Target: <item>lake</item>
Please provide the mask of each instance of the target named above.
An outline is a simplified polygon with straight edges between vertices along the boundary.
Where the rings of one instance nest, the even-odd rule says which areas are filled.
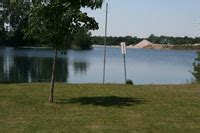
[[[128,49],[128,52],[126,56],[127,72],[127,78],[132,80],[136,84],[175,84],[190,83],[195,79],[192,73],[194,68],[193,69],[193,64],[197,55],[197,51],[192,51],[160,50],[138,49]],[[50,82],[52,66],[53,56],[53,50],[49,49],[25,48],[0,48],[0,82],[20,83],[41,82]],[[73,83],[102,83],[103,74],[103,48],[95,48],[92,50],[86,51],[82,51],[68,50],[67,55],[63,55],[59,51],[56,72],[56,81],[60,82]],[[124,72],[123,57],[119,48],[108,48],[107,51],[106,74],[106,83],[124,83]]]

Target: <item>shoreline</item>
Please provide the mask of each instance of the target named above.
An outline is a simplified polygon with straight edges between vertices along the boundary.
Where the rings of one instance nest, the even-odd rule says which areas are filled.
[[[121,46],[116,46],[108,45],[105,47],[112,48],[121,48]],[[94,47],[99,48],[103,48],[105,46],[103,45],[92,45],[92,47],[93,47],[96,48]],[[141,49],[139,48],[135,48],[134,46],[128,45],[130,46],[126,46],[126,48],[137,49]]]
[[[181,50],[192,51],[190,50],[195,51],[200,51],[200,49],[191,48],[187,48],[183,46],[172,48],[137,48],[131,45],[130,45],[125,48],[130,49],[144,49],[159,50]],[[54,49],[50,47],[40,47],[26,46],[14,47],[0,46],[0,48],[7,48],[5,47],[10,48],[15,48],[30,49]],[[104,48],[104,45],[92,45],[92,48]],[[120,50],[121,46],[114,46],[108,45],[105,47],[110,48],[119,48]],[[67,49],[70,50],[77,50],[75,49]]]
[[[177,49],[163,48],[138,48],[130,45],[125,47],[128,49],[145,49],[158,50],[175,50]],[[92,45],[93,48],[104,48],[104,45]],[[109,45],[105,47],[110,48],[119,48],[120,50],[121,46],[113,46]],[[181,50],[181,49],[180,48],[180,50]],[[183,48],[183,50],[184,50],[184,49]]]
[[[155,48],[138,48],[131,45],[130,45],[125,48],[130,49],[144,49],[159,50],[179,50],[194,51],[200,51],[200,49],[197,48],[196,50],[194,45],[194,47],[186,48],[185,46],[181,46],[177,48],[175,47],[171,48],[169,47]],[[93,48],[102,48],[105,46],[103,45],[92,45]],[[121,48],[121,46],[114,46],[108,45],[105,47],[110,48]]]

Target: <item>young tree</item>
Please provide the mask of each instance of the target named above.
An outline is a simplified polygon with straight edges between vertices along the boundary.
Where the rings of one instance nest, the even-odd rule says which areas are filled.
[[[96,9],[101,7],[102,5],[103,0],[52,0],[48,3],[44,3],[39,0],[35,0],[34,2],[33,0],[33,5],[29,13],[28,27],[26,28],[25,33],[27,38],[33,38],[37,40],[39,40],[46,43],[50,43],[55,50],[54,55],[52,74],[50,91],[49,102],[53,103],[54,88],[55,76],[55,72],[57,56],[57,51],[60,49],[66,48],[69,44],[65,44],[65,42],[69,42],[69,41],[73,34],[77,32],[80,28],[85,28],[91,30],[99,29],[98,28],[98,24],[95,20],[94,18],[90,17],[86,13],[81,10],[81,8],[88,7],[86,8]]]

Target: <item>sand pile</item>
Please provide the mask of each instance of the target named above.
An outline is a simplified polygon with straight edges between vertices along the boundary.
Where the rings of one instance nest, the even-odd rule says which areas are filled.
[[[144,40],[134,46],[132,47],[137,48],[143,48],[153,45],[153,43],[152,43],[147,40]]]
[[[152,43],[151,42],[147,40],[144,40],[134,46],[132,45],[131,44],[130,48],[139,48],[154,49],[170,49],[174,47],[173,45],[156,44]]]

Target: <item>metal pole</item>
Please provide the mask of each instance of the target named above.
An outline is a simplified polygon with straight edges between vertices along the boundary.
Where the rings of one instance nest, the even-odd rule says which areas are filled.
[[[103,84],[105,84],[105,69],[106,65],[105,67],[106,63],[106,50],[107,36],[107,24],[108,10],[108,3],[106,3],[106,14],[105,27],[105,31],[104,44],[104,61],[103,74]]]
[[[123,54],[124,60],[124,68],[125,80],[125,84],[127,80],[126,69],[126,56],[127,55]]]

